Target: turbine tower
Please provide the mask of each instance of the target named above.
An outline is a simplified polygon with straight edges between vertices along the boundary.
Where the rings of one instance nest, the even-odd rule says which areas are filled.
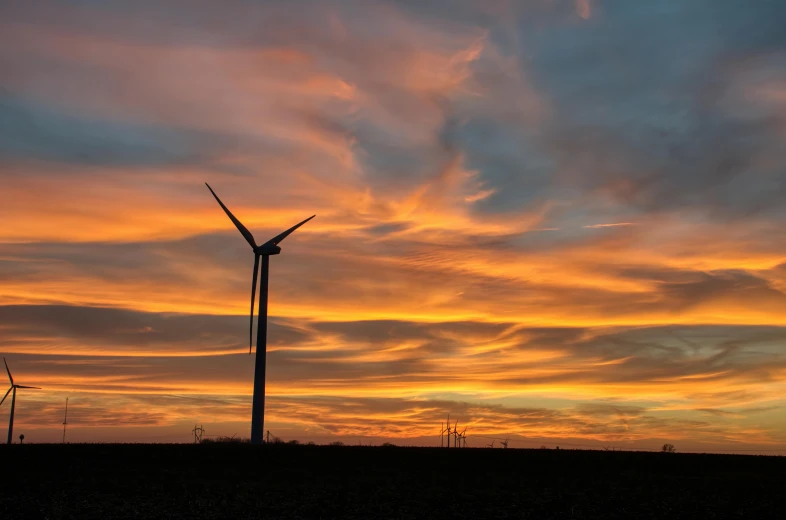
[[[5,400],[10,392],[12,394],[12,398],[9,422],[7,441],[7,444],[12,444],[13,427],[15,408],[16,392],[18,388],[29,389],[42,389],[37,387],[19,385],[15,384],[9,368],[5,359],[3,357],[5,366],[11,385],[11,386],[1,401],[0,399],[0,406]]]
[[[65,443],[66,435],[67,420],[68,402],[69,398],[67,396],[66,401],[65,408],[65,412],[63,426],[64,426],[63,431],[63,436],[62,443]]]
[[[298,228],[316,216],[315,214],[278,235],[261,245],[257,245],[253,236],[248,230],[230,211],[222,202],[210,186],[206,183],[209,190],[227,215],[252,248],[255,256],[252,282],[249,355],[251,351],[253,334],[253,316],[260,257],[262,257],[262,275],[259,283],[260,289],[257,334],[257,346],[252,407],[251,438],[251,444],[262,444],[264,421],[265,389],[267,316],[269,267],[269,256],[280,254],[281,250],[278,244]]]
[[[444,447],[444,439],[445,433],[447,433],[449,439],[450,431],[450,426],[448,422],[447,426],[447,428],[445,423],[441,423],[441,432],[440,437],[441,443],[441,447]]]

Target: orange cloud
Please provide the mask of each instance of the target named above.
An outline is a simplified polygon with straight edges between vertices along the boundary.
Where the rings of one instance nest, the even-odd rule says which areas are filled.
[[[482,9],[501,26],[434,19],[377,1],[349,10],[337,5],[315,7],[319,24],[283,8],[228,6],[239,26],[222,27],[209,13],[179,32],[157,16],[136,33],[126,14],[86,7],[27,15],[60,17],[68,23],[5,20],[0,26],[0,114],[13,118],[13,130],[0,149],[3,196],[0,237],[0,344],[25,380],[46,388],[21,400],[18,425],[52,436],[62,396],[75,396],[75,422],[105,441],[127,428],[150,429],[171,440],[191,422],[204,420],[212,431],[246,427],[254,359],[246,355],[251,252],[202,185],[207,180],[260,241],[316,212],[316,218],[283,243],[284,254],[272,260],[268,391],[271,428],[305,440],[365,436],[436,444],[435,425],[452,412],[478,436],[572,440],[577,443],[624,442],[641,448],[666,438],[699,447],[771,446],[783,441],[783,320],[786,315],[786,279],[779,219],[765,213],[737,213],[727,219],[708,218],[704,199],[686,207],[648,200],[642,193],[657,183],[647,162],[611,144],[584,119],[577,133],[563,133],[559,122],[576,107],[560,105],[563,83],[546,81],[543,62],[562,64],[564,45],[544,45],[558,56],[527,56],[539,43],[510,30],[524,13],[499,3]],[[780,107],[780,79],[747,88],[732,70],[731,104],[751,98],[766,108]],[[762,150],[751,164],[777,164],[778,154]],[[576,2],[578,16],[591,18],[590,2]]]

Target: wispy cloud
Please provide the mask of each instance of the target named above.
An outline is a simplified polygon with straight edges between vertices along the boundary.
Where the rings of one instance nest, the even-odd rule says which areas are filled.
[[[158,431],[164,440],[186,423],[208,417],[213,432],[247,424],[252,363],[245,352],[251,253],[203,187],[207,180],[260,240],[317,213],[272,262],[269,378],[271,423],[294,437],[367,436],[426,439],[450,410],[480,433],[593,442],[674,440],[698,446],[769,445],[783,440],[783,322],[786,314],[784,151],[783,5],[716,9],[713,1],[608,4],[588,1],[476,2],[223,2],[45,3],[44,9],[14,0],[4,3],[0,34],[0,178],[3,183],[0,238],[0,345],[20,375],[46,389],[19,402],[19,424],[43,432],[58,420],[61,397],[82,398],[78,419],[100,439],[126,438],[125,429]]]
[[[636,225],[635,223],[625,222],[621,222],[619,223],[613,223],[597,224],[582,226],[585,228],[601,228],[608,227],[629,226]]]

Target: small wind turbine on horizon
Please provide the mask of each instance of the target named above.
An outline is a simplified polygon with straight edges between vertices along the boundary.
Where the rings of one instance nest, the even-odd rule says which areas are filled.
[[[269,256],[280,254],[281,250],[279,243],[301,226],[317,215],[313,215],[271,239],[259,246],[253,236],[248,230],[230,211],[223,203],[209,185],[205,183],[212,194],[227,215],[252,248],[255,256],[252,284],[249,350],[250,355],[253,338],[253,317],[260,257],[262,257],[262,274],[259,284],[259,303],[257,333],[257,353],[255,363],[255,370],[252,409],[251,438],[251,444],[262,444],[264,421],[265,392],[266,351],[269,263]]]
[[[205,431],[201,424],[198,428],[195,424],[193,431],[192,429],[192,433],[194,433],[194,444],[200,444],[202,441],[203,436]]]
[[[12,398],[9,422],[7,441],[7,444],[12,444],[13,427],[15,408],[16,392],[18,388],[27,389],[41,389],[40,387],[26,386],[15,384],[11,373],[5,358],[3,358],[5,366],[11,385],[11,386],[1,401],[0,399],[0,406],[5,400],[10,392],[12,394]]]
[[[465,427],[462,431],[462,432],[458,434],[459,442],[459,447],[466,447],[466,433],[467,427]]]
[[[444,437],[447,432],[448,442],[448,448],[449,446],[449,440],[451,432],[450,430],[449,415],[448,416],[448,422],[446,423],[441,423],[441,428],[440,439],[441,443],[440,446],[443,447],[445,446],[444,441]]]
[[[65,443],[66,436],[67,418],[68,406],[68,402],[69,398],[67,396],[66,401],[65,408],[65,412],[63,426],[63,434],[62,443]]]

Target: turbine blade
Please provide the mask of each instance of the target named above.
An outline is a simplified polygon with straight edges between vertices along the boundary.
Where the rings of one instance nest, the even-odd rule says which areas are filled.
[[[315,217],[317,215],[313,215],[273,238],[268,241],[265,245],[270,245],[268,244],[277,245],[283,241],[286,237],[297,229],[304,224]]]
[[[250,323],[249,350],[249,356],[251,353],[253,342],[253,318],[254,312],[255,296],[257,289],[257,280],[259,268],[259,255],[255,254],[255,259],[253,275],[251,300]]]
[[[234,224],[250,245],[255,249],[257,246],[253,236],[248,230],[231,212],[223,203],[209,185],[205,183],[209,190],[210,190],[214,197],[230,219]]]
[[[2,405],[2,404],[6,398],[13,389],[13,386],[9,388],[9,389],[6,393],[2,400],[0,400],[0,405]]]
[[[3,358],[6,370],[10,381],[12,386],[13,386],[13,378],[8,367],[7,362],[5,358]]]
[[[43,389],[40,387],[28,386],[16,385],[16,388],[29,389]]]

